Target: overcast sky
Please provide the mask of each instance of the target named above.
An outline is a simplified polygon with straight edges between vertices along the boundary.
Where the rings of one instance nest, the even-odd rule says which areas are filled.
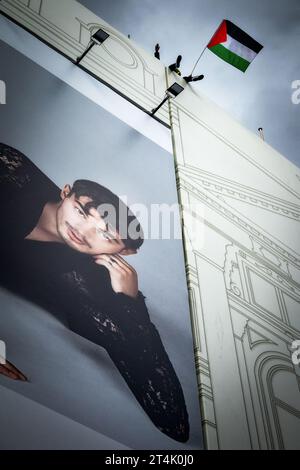
[[[292,82],[300,79],[300,0],[109,0],[80,0],[80,2],[124,34],[128,34],[142,47],[151,53],[157,41],[161,46],[161,60],[167,65],[175,60],[179,52],[183,57],[181,68],[182,72],[189,73],[203,48],[208,42],[220,23],[222,19],[229,19],[265,46],[262,52],[258,55],[245,74],[229,65],[207,50],[194,73],[205,73],[205,80],[191,85],[217,103],[245,126],[255,132],[259,126],[263,127],[266,141],[300,168],[300,104],[292,104]]]

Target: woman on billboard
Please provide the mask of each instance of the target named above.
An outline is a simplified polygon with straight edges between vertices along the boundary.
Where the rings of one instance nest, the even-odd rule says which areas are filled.
[[[55,315],[63,314],[70,329],[105,349],[138,401],[155,425],[168,436],[180,442],[186,442],[189,437],[189,421],[181,385],[156,328],[150,319],[144,296],[138,287],[138,275],[132,266],[123,258],[137,253],[143,243],[143,232],[136,217],[118,196],[96,182],[85,180],[78,180],[71,186],[67,184],[61,190],[24,155],[17,150],[0,143],[0,193],[2,205],[2,221],[0,235],[0,248],[1,262],[0,279],[1,285],[49,310]],[[0,373],[14,379],[26,380],[25,375],[8,362],[0,365]],[[111,207],[115,217],[106,217]]]

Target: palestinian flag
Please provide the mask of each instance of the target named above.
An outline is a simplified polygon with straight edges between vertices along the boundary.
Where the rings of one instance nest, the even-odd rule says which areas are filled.
[[[260,52],[263,46],[238,27],[228,20],[223,20],[221,24],[216,32],[207,46],[209,50],[227,62],[243,72],[245,72],[258,53]]]

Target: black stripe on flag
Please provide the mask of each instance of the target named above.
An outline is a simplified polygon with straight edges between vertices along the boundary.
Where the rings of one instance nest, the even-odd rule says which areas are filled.
[[[228,20],[226,20],[227,28],[227,33],[234,39],[246,46],[250,49],[257,53],[259,53],[263,47],[263,46],[246,33],[238,27]]]

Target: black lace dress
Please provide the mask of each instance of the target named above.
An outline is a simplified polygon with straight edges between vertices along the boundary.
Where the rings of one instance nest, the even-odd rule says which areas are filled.
[[[65,318],[68,326],[71,330],[105,348],[109,355],[138,401],[153,422],[161,431],[177,441],[186,442],[189,436],[189,423],[184,397],[180,383],[159,336],[158,331],[150,319],[143,294],[139,291],[137,300],[123,294],[116,294],[112,288],[108,271],[105,267],[96,265],[88,256],[75,251],[62,243],[42,242],[24,239],[35,226],[46,202],[59,200],[59,188],[53,183],[25,156],[18,151],[4,144],[0,144],[0,189],[1,207],[0,254],[1,258],[0,283],[12,291],[42,306],[57,316]]]

